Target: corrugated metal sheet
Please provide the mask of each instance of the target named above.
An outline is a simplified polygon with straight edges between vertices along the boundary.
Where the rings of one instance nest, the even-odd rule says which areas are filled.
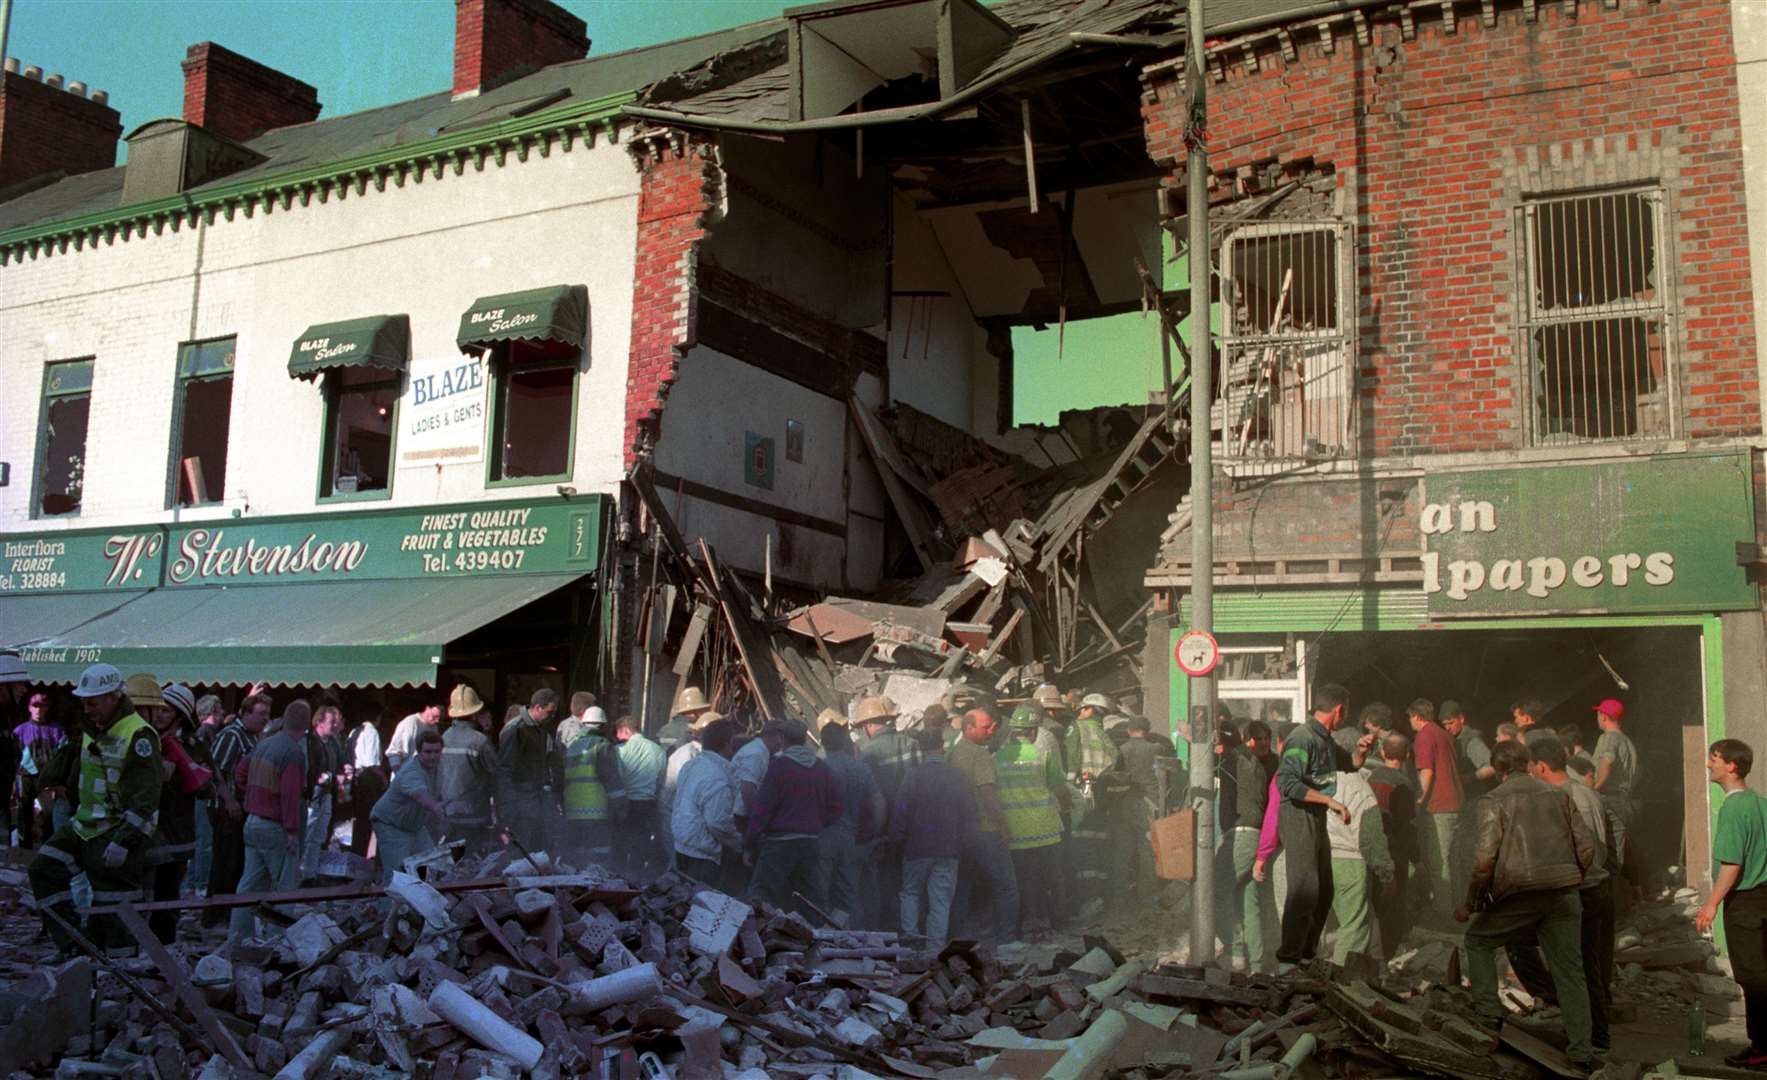
[[[1414,630],[1428,620],[1424,593],[1419,588],[1370,589],[1336,589],[1270,591],[1258,593],[1234,591],[1217,592],[1214,599],[1215,629],[1216,634],[1241,633]],[[1181,625],[1188,626],[1192,611],[1190,596],[1182,598]]]
[[[72,683],[90,662],[109,662],[127,672],[150,671],[162,680],[239,685],[261,680],[276,685],[434,685],[437,666],[447,644],[582,577],[569,573],[503,577],[155,589],[128,597],[98,593],[0,598],[0,621],[6,642],[16,642],[34,678],[40,681]],[[33,622],[48,632],[26,636],[13,629]],[[46,630],[72,615],[79,621],[66,629]]]

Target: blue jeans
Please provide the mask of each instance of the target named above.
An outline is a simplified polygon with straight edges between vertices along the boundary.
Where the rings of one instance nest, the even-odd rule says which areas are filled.
[[[1016,930],[1019,910],[1019,893],[1012,859],[1005,837],[998,833],[977,833],[964,852],[958,883],[958,907],[972,923],[983,921],[972,903],[974,886],[979,881],[985,888],[990,899],[991,917],[981,936],[993,944],[1011,940]]]
[[[862,869],[870,860],[872,844],[859,844],[854,830],[831,825],[819,836],[820,868],[819,890],[827,901],[827,911],[838,918],[844,916],[848,927],[858,927],[864,924],[861,885]]]
[[[237,890],[241,894],[288,890],[295,887],[295,878],[298,867],[298,847],[291,852],[289,835],[279,823],[251,814],[243,826],[245,850],[244,866]],[[238,907],[233,910],[231,917],[230,938],[235,941],[245,940],[255,934],[256,920],[250,907]]]
[[[922,933],[933,947],[941,946],[947,941],[950,913],[957,884],[959,862],[958,858],[924,858],[904,861],[900,899],[901,930],[907,934]],[[926,895],[925,927],[921,927],[921,894],[924,888]]]

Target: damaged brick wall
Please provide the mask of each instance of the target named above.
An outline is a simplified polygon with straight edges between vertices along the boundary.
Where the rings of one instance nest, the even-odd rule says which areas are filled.
[[[695,343],[697,318],[696,265],[699,246],[722,207],[722,174],[715,145],[704,140],[660,133],[647,136],[641,133],[634,141],[634,155],[641,173],[632,323],[626,396],[624,456],[628,468],[635,462],[642,445],[654,440],[657,420],[681,357]]]
[[[1325,572],[1327,559],[1408,558],[1414,562],[1423,547],[1418,527],[1422,491],[1416,477],[1371,475],[1239,484],[1217,477],[1214,520],[1217,559],[1261,564],[1280,559],[1291,563],[1290,572]],[[1188,532],[1182,536],[1184,547],[1168,552],[1188,564]]]
[[[1517,331],[1515,209],[1525,195],[1639,183],[1665,189],[1668,253],[1677,268],[1675,305],[1685,434],[1694,437],[1743,436],[1761,431],[1748,259],[1737,91],[1729,5],[1721,0],[1620,0],[1617,4],[1530,2],[1451,6],[1457,17],[1445,25],[1436,7],[1336,21],[1326,30],[1265,38],[1216,58],[1209,86],[1211,168],[1224,180],[1243,170],[1304,174],[1327,164],[1336,172],[1341,211],[1357,228],[1363,445],[1377,456],[1510,449],[1523,442]],[[1182,73],[1168,67],[1151,73],[1144,111],[1150,153],[1182,190]]]

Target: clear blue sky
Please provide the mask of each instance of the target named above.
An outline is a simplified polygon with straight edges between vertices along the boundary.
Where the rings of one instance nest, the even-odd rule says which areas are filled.
[[[8,52],[20,61],[109,92],[111,104],[121,112],[125,134],[145,121],[182,112],[181,62],[189,45],[208,39],[316,86],[326,116],[341,115],[447,89],[452,71],[453,0],[14,0]],[[561,0],[561,5],[586,21],[593,54],[618,51],[771,17],[800,0]]]

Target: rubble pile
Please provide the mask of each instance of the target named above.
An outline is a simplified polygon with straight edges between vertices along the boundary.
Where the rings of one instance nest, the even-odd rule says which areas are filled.
[[[1512,986],[1503,991],[1523,1015],[1496,1035],[1474,1024],[1453,936],[1420,929],[1407,950],[1384,965],[1353,956],[1344,968],[1302,970],[1279,978],[1164,962],[1151,952],[1126,954],[1098,936],[985,948],[961,939],[936,950],[909,936],[816,926],[799,914],[746,903],[669,873],[640,891],[604,874],[502,853],[453,864],[433,857],[386,888],[349,886],[303,890],[295,902],[257,908],[268,936],[241,945],[157,944],[137,910],[122,913],[143,949],[134,960],[79,959],[57,966],[8,962],[12,985],[0,981],[0,1076],[274,1077],[285,1080],[331,1077],[598,1077],[712,1080],[1026,1077],[1253,1080],[1398,1074],[1519,1080],[1564,1067],[1551,1024],[1529,1025],[1530,1001]],[[1619,997],[1634,1012],[1686,1011],[1697,1001],[1717,1020],[1741,1009],[1710,945],[1687,930],[1689,895],[1637,908],[1622,925]]]

